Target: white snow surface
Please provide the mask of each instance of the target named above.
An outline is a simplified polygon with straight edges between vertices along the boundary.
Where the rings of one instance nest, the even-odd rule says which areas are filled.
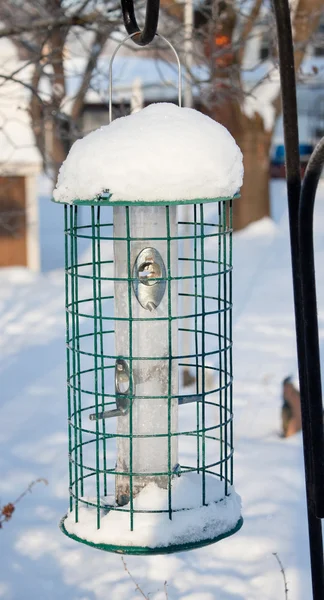
[[[134,114],[114,120],[110,125],[104,126],[75,142],[60,170],[57,186],[54,192],[54,199],[59,202],[71,203],[76,199],[84,200],[93,198],[107,189],[112,195],[111,200],[140,201],[175,201],[185,199],[227,197],[234,195],[242,185],[243,173],[242,154],[233,137],[224,127],[207,116],[193,109],[179,107],[170,103],[161,103],[151,105]]]
[[[308,600],[312,597],[308,546],[302,442],[301,434],[287,440],[279,437],[283,378],[296,371],[296,355],[286,191],[284,181],[273,181],[272,186],[272,213],[276,226],[267,230],[261,222],[262,235],[235,235],[233,245],[234,266],[233,279],[234,393],[235,431],[234,476],[235,486],[242,497],[244,525],[238,533],[216,544],[196,550],[164,556],[124,557],[130,573],[150,600],[165,600],[164,584],[166,580],[169,600],[278,600],[285,597],[282,574],[273,553],[277,553],[283,563],[288,584],[288,600]],[[14,501],[34,478],[47,477],[48,485],[39,484],[18,503],[12,519],[1,528],[0,600],[137,600],[141,597],[118,555],[106,553],[75,542],[62,534],[57,524],[68,509],[68,460],[64,291],[64,251],[62,208],[48,201],[50,192],[43,186],[40,209],[43,272],[35,275],[24,268],[0,269],[0,505]],[[320,346],[324,350],[324,182],[320,181],[315,209],[315,236]],[[206,205],[206,215],[212,219],[217,213],[217,205]],[[85,280],[80,285],[80,292],[87,293]],[[84,210],[81,206],[80,216],[85,224]],[[83,251],[89,250],[86,240]]]
[[[206,487],[208,491],[206,499],[207,505],[202,507],[202,483],[200,474],[190,473],[185,473],[173,480],[172,487],[172,507],[174,511],[172,521],[168,515],[168,490],[160,488],[153,482],[146,486],[134,500],[134,510],[142,510],[147,511],[160,510],[167,511],[163,513],[134,513],[134,531],[130,531],[129,503],[121,510],[112,510],[106,514],[102,510],[100,528],[97,530],[97,512],[95,508],[79,505],[78,521],[76,524],[74,511],[69,514],[64,523],[68,532],[94,543],[102,543],[118,545],[158,547],[197,541],[214,537],[224,534],[235,527],[241,515],[241,499],[232,487],[228,496],[224,498],[224,484],[216,478],[211,476],[206,476]],[[112,498],[107,498],[109,504],[113,503]]]

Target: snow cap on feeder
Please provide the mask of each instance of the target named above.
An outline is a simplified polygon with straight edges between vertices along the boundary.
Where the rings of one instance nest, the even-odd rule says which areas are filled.
[[[174,104],[163,103],[150,105],[138,113],[117,119],[110,124],[91,133],[73,145],[67,158],[61,168],[54,196],[55,201],[70,203],[77,199],[88,200],[107,190],[111,193],[111,201],[174,201],[207,198],[232,197],[241,187],[243,175],[242,154],[234,139],[225,127],[198,111],[187,108],[180,108]]]
[[[242,183],[242,155],[233,138],[225,128],[201,113],[169,104],[152,105],[133,115],[118,119],[75,143],[61,169],[54,199],[65,204],[67,347],[70,477],[70,511],[61,524],[63,532],[77,540],[104,550],[137,554],[169,552],[197,547],[217,541],[237,531],[242,525],[240,498],[233,487],[232,305],[232,203]],[[191,387],[181,386],[180,375],[185,368],[192,373]],[[87,240],[90,247],[83,258],[82,251]]]

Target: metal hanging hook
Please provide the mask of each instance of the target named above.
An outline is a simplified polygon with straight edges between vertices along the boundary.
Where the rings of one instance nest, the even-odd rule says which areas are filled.
[[[129,35],[134,35],[133,42],[140,46],[148,45],[155,37],[157,30],[160,4],[160,0],[147,0],[146,7],[146,11],[145,24],[143,30],[141,31],[137,23],[135,15],[133,0],[121,0],[121,4],[124,23],[126,30]]]
[[[110,60],[109,65],[109,93],[108,97],[109,109],[109,123],[113,122],[112,121],[112,72],[113,64],[115,57],[119,50],[129,39],[133,39],[138,34],[132,33],[126,37],[118,44],[113,53]],[[163,40],[171,49],[176,59],[178,70],[178,104],[180,108],[182,104],[182,80],[181,65],[180,60],[178,54],[176,50],[169,40],[160,34],[156,33],[155,35]]]

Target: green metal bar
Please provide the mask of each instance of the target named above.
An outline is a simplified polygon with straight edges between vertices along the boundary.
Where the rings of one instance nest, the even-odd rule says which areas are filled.
[[[222,345],[221,347],[222,339],[222,325],[221,314],[220,309],[222,300],[221,297],[222,293],[221,280],[221,275],[219,271],[218,280],[218,340],[219,362],[219,386],[220,390],[219,411],[219,418],[221,426],[220,431],[220,479],[222,480],[224,476],[223,467],[223,406],[222,383]],[[219,203],[218,208],[218,213],[219,223],[218,225],[220,234],[218,241],[218,262],[220,268],[221,263],[223,234],[222,229],[222,224],[221,203]]]
[[[232,383],[233,375],[233,351],[232,349],[233,331],[232,299],[233,295],[232,287],[233,283],[232,278],[233,271],[231,270],[229,274],[229,300],[231,308],[229,313],[230,317],[229,330],[230,345],[229,349],[230,359],[230,380]],[[232,231],[233,227],[232,218],[232,199],[229,204],[229,226],[230,230],[229,237],[230,244],[229,251],[229,263],[232,268]],[[230,391],[230,412],[232,418],[233,416],[233,386],[231,382]],[[232,452],[233,450],[233,417],[230,423],[230,446]],[[233,453],[230,460],[230,482],[233,486],[233,467],[234,469],[233,460]]]
[[[155,400],[167,399],[169,395],[163,396],[165,395],[155,396],[151,395],[147,396],[141,395],[136,395],[136,399],[150,399]],[[226,387],[230,387],[231,381],[229,380],[226,386],[224,385],[220,388],[215,388],[210,391],[205,390],[205,396],[215,393],[219,393],[220,389],[224,390]],[[81,387],[81,393],[95,396],[95,393],[85,389]],[[176,395],[171,395],[171,399],[180,398],[185,398],[186,396],[178,394]],[[115,398],[115,394],[107,394],[106,392],[105,397],[108,398]],[[82,408],[82,411],[92,408],[92,406]],[[180,366],[187,366],[187,363],[180,363],[179,367]],[[68,384],[72,390],[78,388],[73,388],[72,384]],[[107,405],[114,404],[114,402],[109,402],[105,404]],[[188,366],[194,367],[196,364],[189,364]],[[215,402],[215,406],[219,406],[219,404]],[[106,431],[107,437],[109,435]],[[191,396],[191,394],[188,395]],[[135,438],[135,433],[134,436]]]
[[[194,225],[194,221],[188,220],[190,221],[178,221],[178,225]],[[87,229],[91,230],[91,226],[89,225],[79,225],[78,227],[78,231],[81,230]],[[103,227],[109,227],[113,228],[113,222],[102,222],[101,225]],[[213,222],[205,221],[205,226],[210,226],[217,227],[218,224]],[[182,235],[178,235],[177,234],[176,239],[182,239]],[[100,205],[96,204],[97,208],[98,206],[102,207],[104,205]],[[123,239],[121,238],[115,238],[115,237],[112,239]],[[131,238],[135,240],[138,238]],[[171,235],[171,239],[173,239],[172,237]]]
[[[183,315],[173,316],[171,320],[178,320],[191,317],[194,318],[195,316],[200,317],[202,316],[202,313],[193,313],[188,315]],[[226,311],[230,307],[224,304],[224,308],[220,309],[220,311],[216,310],[212,311],[206,311],[204,315],[214,315],[218,314],[218,312],[222,313]],[[114,321],[128,321],[128,318],[123,318],[103,316],[103,320]],[[137,318],[133,317],[133,322],[142,322],[149,321],[152,319],[146,318]],[[83,318],[87,318],[94,319],[93,315],[88,314],[79,312],[79,316]],[[155,321],[168,321],[168,317],[156,317]],[[71,310],[68,307],[69,313],[73,314]],[[202,296],[197,295],[198,298]],[[205,298],[209,298],[206,295]]]
[[[228,427],[226,422],[224,430],[225,461],[225,495],[228,495]],[[226,202],[222,203],[223,217],[224,242],[223,247],[223,261],[226,265],[227,257],[227,227],[226,206]],[[228,394],[227,383],[228,371],[227,352],[224,347],[224,364],[225,386],[225,390],[224,394],[225,398],[225,421],[227,421],[228,415]],[[224,314],[224,336],[225,342],[227,339],[227,311]],[[224,281],[224,300],[227,301],[227,278],[226,273],[223,277]]]
[[[132,242],[139,241],[143,242],[150,241],[166,241],[166,237],[132,237]],[[125,238],[111,235],[112,236],[102,236],[101,239],[105,241],[125,241]],[[175,240],[176,241],[188,239],[194,239],[193,235],[179,235],[175,236],[170,236],[171,241]],[[209,238],[218,237],[220,233],[215,232],[211,233],[206,233],[204,237]],[[90,239],[92,238],[91,234],[87,235],[80,235],[79,233],[78,237],[84,239]]]
[[[200,548],[219,541],[228,537],[236,533],[243,526],[243,520],[241,517],[237,524],[229,531],[221,535],[209,539],[205,539],[188,543],[174,544],[171,546],[165,546],[154,548],[149,547],[129,546],[102,544],[95,544],[68,532],[64,525],[64,519],[61,521],[60,526],[61,530],[70,538],[83,543],[91,547],[120,554],[145,555],[149,555],[153,554],[157,555],[162,554],[167,554]]]
[[[201,253],[201,291],[202,299],[201,297],[202,313],[202,337],[201,341],[202,357],[202,428],[203,432],[202,433],[202,504],[206,506],[206,450],[205,427],[205,417],[206,413],[205,406],[205,289],[204,270],[205,266],[204,259],[204,208],[202,203],[200,206],[200,231]]]
[[[108,473],[123,476],[123,477],[128,476],[128,471],[118,470],[118,471],[112,468],[108,469]],[[215,473],[210,470],[218,465],[220,461],[216,461],[207,464],[205,469],[206,473],[211,473],[215,475]],[[160,477],[165,476],[165,471],[152,471],[145,474],[149,477]],[[89,476],[96,473],[96,469],[87,465],[84,469],[90,472]],[[189,472],[196,472],[196,467],[181,466],[182,469],[184,469]],[[144,474],[141,472],[135,472],[134,470],[133,475],[135,477],[140,477]],[[206,439],[214,440],[217,439],[213,436],[206,436]],[[79,498],[79,502],[88,502],[85,499]],[[130,509],[123,507],[125,511],[130,512]],[[169,513],[168,508],[163,510],[163,512]],[[134,509],[133,513],[138,512],[138,509]],[[106,506],[106,503],[102,503],[102,507]],[[188,435],[194,436],[195,432]],[[100,469],[100,473],[104,473],[102,469]],[[94,506],[98,506],[95,503]],[[181,510],[186,510],[184,509],[178,509]],[[145,508],[144,512],[146,512]],[[175,512],[174,510],[171,512]]]
[[[74,233],[73,237],[74,253],[74,267],[75,289],[75,324],[76,344],[77,366],[78,392],[78,420],[79,424],[80,450],[80,491],[82,497],[84,493],[83,472],[82,434],[81,427],[81,381],[80,347],[80,338],[79,315],[79,304],[78,281],[78,241],[75,232],[77,231],[78,217],[78,207],[75,205],[74,212],[74,225],[73,229]]]
[[[100,207],[97,207],[97,214],[96,228],[97,238],[97,262],[98,284],[99,333],[100,359],[101,381],[101,399],[102,401],[101,408],[103,412],[105,409],[105,379],[104,356],[103,329],[103,322],[102,318],[103,314],[102,307],[102,297],[101,274],[101,249],[100,226]],[[107,466],[106,445],[106,437],[105,439],[106,428],[105,419],[102,419],[102,445],[103,459],[104,481],[104,496],[107,496],[107,479],[106,470]]]
[[[149,361],[155,361],[159,360],[164,361],[169,359],[165,356],[157,357],[142,357],[138,356],[133,358],[134,361],[140,361],[144,360]],[[180,360],[187,358],[198,358],[202,355],[199,351],[198,354],[173,355],[173,359]],[[119,354],[120,355],[105,355],[105,353],[102,357],[116,360],[117,358],[121,358],[128,361],[128,356]],[[205,356],[213,356],[219,354],[219,350],[212,350],[208,351],[205,351]],[[94,353],[80,350],[80,355],[94,357]],[[218,337],[216,333],[206,330],[205,331],[205,335],[208,336]],[[179,331],[195,332],[195,330],[187,328],[179,328],[178,332]],[[229,343],[225,347],[228,351],[233,344]],[[87,334],[83,337],[92,337],[92,334]],[[105,369],[109,369],[114,368],[111,366],[106,366]],[[80,371],[82,373],[91,371],[92,370]],[[197,333],[201,333],[201,329],[197,329]],[[101,358],[101,354],[98,354],[98,357]],[[71,348],[71,347],[68,343],[68,347]],[[108,394],[104,394],[105,397]],[[114,393],[113,397],[116,395]]]
[[[171,318],[176,319],[194,317],[195,315],[200,316],[199,313],[192,313],[194,314],[178,315]],[[180,292],[178,296],[184,296],[195,297],[195,293],[184,293]],[[218,300],[218,297],[205,294],[205,299]],[[88,303],[93,299],[86,298],[79,300],[79,305],[85,302]],[[101,300],[110,300],[114,298],[114,296],[111,295],[107,296],[103,296]],[[109,320],[119,320],[111,316],[107,316],[106,319]],[[219,272],[216,272],[212,274],[215,277],[219,276]],[[84,317],[90,317],[93,315],[84,313]],[[122,320],[128,320],[128,318],[124,317],[119,319]],[[66,274],[71,275],[70,270],[68,270]],[[197,297],[201,297],[201,294],[196,293]],[[140,318],[136,320],[149,320],[147,319]],[[197,274],[197,278],[193,277],[192,279],[200,279]],[[227,272],[229,273],[232,269],[228,269]],[[217,312],[215,309],[214,313],[216,314]],[[220,274],[225,274],[222,271]],[[128,282],[128,279],[123,280]],[[68,303],[68,310],[70,306]],[[206,264],[209,261],[205,261]],[[174,277],[170,280],[175,279]],[[197,260],[197,265],[199,262]]]
[[[116,281],[125,282],[132,281],[130,282],[136,281],[136,277],[129,277],[131,278],[125,277],[118,277],[120,278],[114,277],[101,277],[102,281],[110,281],[114,282]],[[181,275],[177,276],[171,277],[171,281],[175,280],[190,280],[195,278],[191,275]],[[214,277],[218,275],[218,270],[210,273],[204,273],[204,278]],[[92,276],[88,275],[79,275],[77,276],[81,279],[91,279],[92,281]],[[209,263],[217,265],[216,261],[206,259],[205,262],[207,264]],[[227,268],[220,274],[225,274],[229,272],[229,269]],[[158,281],[158,278],[153,278],[152,276],[151,281]],[[170,239],[170,241],[177,241],[175,237],[173,240]],[[166,241],[164,237],[162,241]],[[181,260],[187,260],[186,258]]]
[[[195,344],[196,366],[195,370],[196,382],[196,393],[199,394],[199,348],[198,325],[198,284],[197,257],[197,207],[198,206],[194,205],[194,296],[195,300],[194,317]],[[200,407],[197,402],[196,411],[197,437],[197,473],[201,472],[200,471],[200,437],[199,433],[200,425]]]
[[[101,501],[100,486],[100,444],[99,446],[100,436],[98,414],[99,414],[98,367],[98,315],[97,296],[96,273],[97,260],[96,257],[96,232],[95,207],[91,206],[91,212],[92,238],[92,249],[93,271],[93,303],[94,325],[94,336],[93,340],[94,344],[94,386],[95,404],[96,422],[95,420],[96,428],[95,432],[96,446],[96,488],[97,510],[97,529],[100,529],[100,505]]]
[[[107,197],[101,194],[91,199],[84,200],[76,199],[73,200],[73,204],[77,204],[91,206],[97,206],[100,202],[100,206],[124,206],[128,207],[130,203],[129,200],[112,200],[112,195]],[[196,204],[215,203],[232,199],[240,198],[240,194],[236,194],[232,197],[206,198],[187,199],[183,199],[177,200],[176,205],[188,204]],[[136,206],[164,206],[170,204],[170,202],[165,200],[147,201],[142,200],[138,200],[133,204]],[[61,204],[59,201],[57,204]]]
[[[75,313],[72,318],[72,360],[73,402],[73,407],[74,417],[73,421],[74,445],[74,475],[75,479],[74,483],[75,491],[75,519],[77,523],[78,521],[79,478],[77,460],[77,437],[78,433],[77,426],[77,421],[78,417],[77,412],[76,376],[76,348],[75,344],[76,338],[76,308]],[[72,205],[70,208],[70,229],[71,233],[70,254],[70,260],[72,268],[71,271],[71,301],[74,308],[76,307],[76,302],[75,287],[77,283],[75,279],[74,237],[75,233],[74,213],[75,209]]]
[[[69,261],[69,247],[68,240],[72,231],[68,223],[68,206],[64,205],[64,229],[65,239],[64,243],[65,255],[65,296],[66,304],[65,308],[66,316],[66,350],[67,372],[67,381],[69,381],[71,376],[70,353],[69,343],[70,335],[70,318],[67,308],[69,301],[69,277],[67,272]],[[72,460],[72,437],[71,414],[71,390],[69,386],[67,386],[68,414],[68,442],[69,464],[69,507],[71,512],[73,508],[72,485],[72,477],[73,479],[72,471],[73,467]]]
[[[171,490],[172,480],[171,447],[171,418],[172,374],[172,308],[171,285],[171,260],[170,237],[170,221],[169,206],[166,206],[166,221],[167,243],[167,277],[168,287],[167,285],[168,293],[168,511],[169,519],[172,520],[172,492]]]
[[[132,375],[133,369],[133,329],[132,325],[133,321],[132,310],[132,294],[131,271],[131,230],[130,221],[129,206],[125,206],[126,220],[126,229],[127,251],[128,288],[128,301],[129,323],[129,371]],[[130,530],[133,531],[134,527],[134,505],[133,482],[133,402],[130,402],[129,421],[129,473],[130,495]],[[130,396],[133,397],[133,378],[131,375],[130,379]]]
[[[153,434],[133,434],[133,439],[154,438],[164,438],[167,436],[163,433],[155,433]],[[194,429],[195,430],[183,430],[176,432],[171,433],[171,437],[176,437],[184,435],[195,435],[195,437],[197,433],[202,433],[202,429],[198,430]],[[126,439],[130,437],[128,434],[106,433],[106,438],[115,439],[122,438]],[[215,431],[220,428],[220,424],[216,424],[209,427],[205,427],[205,431],[208,432]],[[205,404],[209,406],[218,407],[217,403],[210,401],[206,401]],[[93,431],[83,427],[82,432],[89,434],[93,434]],[[82,441],[83,446],[88,444],[93,443],[93,440]],[[107,472],[116,472],[115,468],[113,469],[107,469]],[[231,420],[230,416],[226,422],[230,424]],[[83,462],[83,467],[84,469],[88,468]],[[213,439],[217,441],[220,438],[214,437]],[[88,408],[84,408],[83,410],[88,410]],[[100,436],[100,440],[102,441],[102,436]],[[70,460],[74,463],[73,459]],[[196,467],[193,469],[196,470]]]
[[[202,433],[202,429],[198,430],[194,429],[188,431],[182,430],[178,432],[173,432],[170,437],[189,436],[196,436],[197,433]],[[133,439],[156,438],[164,438],[166,437],[164,433],[160,433],[158,434],[133,434]],[[129,438],[129,434],[118,434],[114,433],[106,433],[106,438],[115,439],[122,438],[126,439]],[[209,432],[219,430],[221,425],[217,424],[209,427],[205,427],[205,432]],[[218,404],[210,401],[206,401],[205,405],[216,407],[218,407]],[[89,434],[93,434],[93,431],[83,427],[82,432]],[[112,472],[117,473],[116,468],[107,468],[107,474]],[[93,440],[82,441],[83,446],[93,443]],[[90,469],[83,462],[83,470]],[[210,436],[210,439],[219,440],[219,438],[214,436]],[[230,416],[226,422],[230,424],[231,419]],[[74,461],[72,458],[71,461],[74,465]],[[100,441],[102,441],[102,436],[100,436]],[[196,470],[196,467],[193,467],[193,470]],[[105,472],[102,469],[101,472]],[[87,410],[86,408],[82,410]],[[218,460],[217,464],[220,462]]]

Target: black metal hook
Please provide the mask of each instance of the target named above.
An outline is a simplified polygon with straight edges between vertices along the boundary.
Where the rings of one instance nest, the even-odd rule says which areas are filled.
[[[136,34],[132,39],[138,46],[146,46],[153,40],[155,35],[156,35],[159,15],[160,0],[147,0],[145,23],[143,30],[141,31],[136,20],[133,0],[121,0],[121,4],[125,28],[129,35]]]
[[[299,237],[301,285],[304,321],[305,349],[305,355],[307,363],[306,376],[309,411],[309,420],[311,432],[311,441],[313,457],[312,465],[314,486],[313,488],[315,513],[318,518],[324,518],[324,447],[323,414],[320,357],[316,294],[315,265],[314,256],[313,223],[314,208],[317,189],[324,164],[324,138],[322,138],[311,155],[302,185],[299,212]]]

